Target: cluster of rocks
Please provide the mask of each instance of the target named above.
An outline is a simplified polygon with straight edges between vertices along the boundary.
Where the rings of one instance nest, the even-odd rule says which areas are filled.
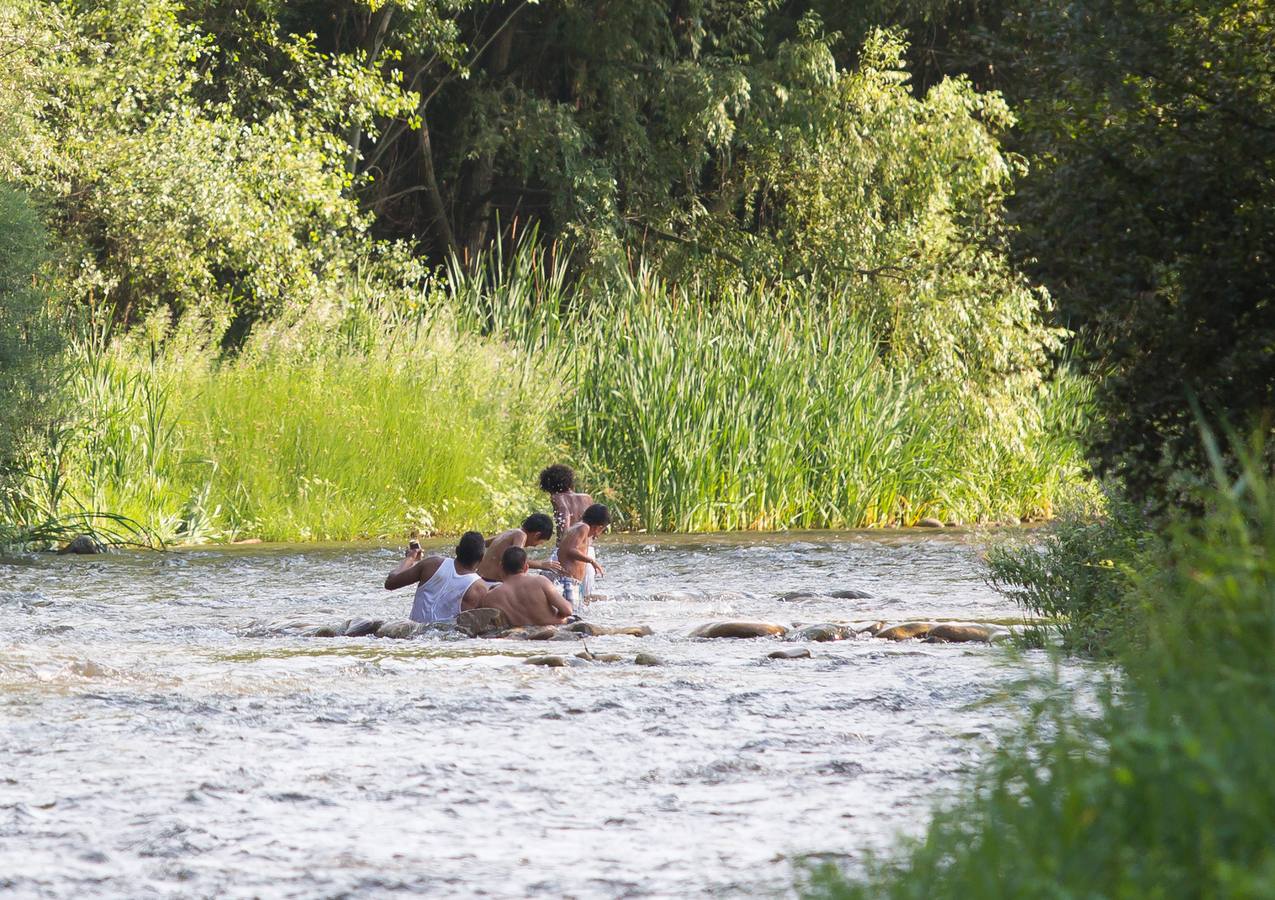
[[[540,655],[529,657],[524,660],[524,664],[554,668],[588,666],[597,663],[622,663],[630,661],[627,655],[615,653],[594,653],[586,649],[573,655]],[[651,653],[639,652],[631,659],[634,664],[642,666],[661,666],[665,664],[663,660]]]
[[[450,635],[474,638],[494,638],[537,641],[562,640],[575,641],[586,637],[620,635],[642,637],[652,635],[652,629],[647,625],[607,626],[582,621],[562,626],[512,626],[500,610],[483,608],[461,612],[453,622],[424,624],[406,620],[388,620],[358,617],[331,624],[316,624],[308,622],[283,622],[266,626],[264,632],[323,638],[348,637],[373,637],[404,640],[427,634]]]
[[[985,642],[990,643],[1006,640],[1012,636],[1010,629],[993,624],[945,622],[908,622],[890,625],[883,621],[864,623],[822,623],[788,626],[772,623],[747,621],[711,622],[690,632],[692,637],[709,639],[775,637],[788,641],[825,642],[855,639],[863,635],[893,641],[919,639],[929,643]]]
[[[289,622],[268,626],[266,632],[314,637],[356,637],[371,636],[390,639],[408,639],[429,633],[454,635],[460,637],[537,641],[575,641],[585,637],[616,636],[646,637],[654,633],[648,625],[607,626],[581,620],[568,625],[512,626],[500,611],[491,608],[463,611],[454,622],[425,624],[404,620],[386,620],[358,617],[331,624]],[[921,640],[929,643],[1000,642],[1013,636],[1009,628],[995,624],[917,621],[889,624],[884,621],[799,623],[789,626],[776,623],[755,621],[719,621],[704,624],[690,632],[690,637],[702,639],[732,639],[775,638],[790,642],[832,642],[870,637],[892,641]]]

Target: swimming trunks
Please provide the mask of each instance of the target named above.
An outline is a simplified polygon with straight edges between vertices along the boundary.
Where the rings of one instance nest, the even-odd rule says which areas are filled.
[[[568,576],[559,576],[554,580],[566,601],[571,604],[573,611],[580,607],[583,597],[581,590],[581,582]]]

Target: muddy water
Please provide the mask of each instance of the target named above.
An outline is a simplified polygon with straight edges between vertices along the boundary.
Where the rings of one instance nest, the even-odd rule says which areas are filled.
[[[978,620],[1016,616],[1015,608],[981,584],[976,536],[946,533],[693,539],[603,538],[608,602],[592,604],[586,617],[605,624],[649,623],[655,636],[588,638],[592,652],[655,652],[667,665],[653,668],[620,663],[559,670],[523,665],[522,657],[577,647],[431,636],[411,641],[305,638],[267,633],[261,623],[295,617],[328,623],[361,614],[403,619],[411,604],[410,589],[390,594],[379,588],[398,551],[370,547],[225,549],[86,558],[34,557],[0,562],[0,892],[21,896],[227,896],[316,897],[391,894],[584,897],[785,894],[802,860],[827,856],[853,869],[867,850],[890,848],[897,833],[919,831],[936,799],[950,792],[1023,706],[1014,686],[1046,661],[985,646],[857,641],[811,645],[812,660],[768,661],[774,641],[691,640],[694,625],[729,617],[794,622],[932,617]],[[871,600],[779,600],[783,591],[864,589]]]

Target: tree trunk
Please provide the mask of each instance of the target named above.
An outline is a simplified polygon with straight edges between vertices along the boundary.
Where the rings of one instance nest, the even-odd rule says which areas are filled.
[[[370,24],[364,46],[366,64],[369,68],[374,67],[382,49],[392,16],[393,3],[387,1]],[[356,123],[351,126],[347,141],[350,148],[346,167],[348,174],[352,176],[357,173],[360,156],[363,130],[360,124]]]
[[[419,134],[421,157],[420,164],[425,204],[430,226],[434,228],[450,253],[459,255],[459,250],[437,182],[433,161],[429,126],[423,110]]]
[[[487,151],[477,160],[472,179],[469,205],[473,213],[469,218],[465,246],[467,258],[471,258],[478,253],[487,242],[492,208],[491,190],[493,185],[495,161],[493,151]],[[508,69],[515,27],[509,21],[498,36],[490,51],[486,67],[489,77],[500,77]]]

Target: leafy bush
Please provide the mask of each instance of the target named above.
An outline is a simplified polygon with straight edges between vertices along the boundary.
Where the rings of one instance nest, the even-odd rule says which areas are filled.
[[[49,255],[46,232],[36,207],[23,192],[0,181],[0,528],[28,527],[41,517],[41,511],[29,493],[30,453],[53,426],[60,411],[62,335],[50,314],[46,289]]]
[[[22,443],[50,420],[57,389],[61,336],[47,309],[46,272],[42,271],[49,261],[48,239],[42,220],[33,203],[22,191],[0,182],[0,468],[11,468]]]
[[[1015,540],[990,547],[987,558],[989,583],[1035,615],[1046,617],[1059,629],[1066,651],[1093,655],[1111,652],[1134,624],[1130,600],[1131,581],[1153,542],[1144,520],[1132,504],[1113,492],[1105,496],[1105,514],[1095,518],[1087,508],[1073,509],[1045,527],[1043,534],[1027,541]]]
[[[1211,0],[1171,4],[1143,0],[1028,0],[1006,5],[1000,55],[1023,122],[1023,148],[1033,159],[1032,171],[1019,185],[1017,206],[1024,268],[1051,291],[1068,325],[1086,335],[1085,361],[1098,376],[1100,416],[1094,416],[1090,450],[1103,473],[1119,477],[1137,503],[1150,502],[1158,514],[1170,514],[1211,482],[1209,462],[1196,436],[1200,411],[1214,427],[1270,428],[1275,401],[1275,307],[1271,300],[1271,247],[1275,245],[1275,172],[1270,161],[1275,109],[1271,62],[1275,23],[1267,0]]]
[[[1240,452],[1243,476],[1218,488],[1205,519],[1176,525],[1166,552],[1152,556],[1132,578],[1125,606],[1136,612],[1146,640],[1119,646],[1124,678],[1103,695],[1100,715],[1090,719],[1069,702],[1044,703],[1024,737],[1010,742],[979,780],[975,796],[938,815],[923,840],[910,844],[897,862],[877,864],[868,880],[850,884],[831,871],[820,872],[809,892],[816,897],[1266,897],[1275,894],[1275,755],[1269,751],[1275,738],[1275,512],[1275,486],[1264,470],[1260,452]]]

